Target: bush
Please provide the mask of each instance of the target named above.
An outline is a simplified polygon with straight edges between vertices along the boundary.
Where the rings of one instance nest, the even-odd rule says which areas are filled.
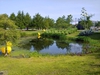
[[[44,33],[40,36],[47,38],[57,39],[62,40],[66,39],[66,35],[59,33]]]
[[[87,36],[93,34],[93,31],[91,30],[86,30],[88,31],[83,31],[79,33],[79,36]]]

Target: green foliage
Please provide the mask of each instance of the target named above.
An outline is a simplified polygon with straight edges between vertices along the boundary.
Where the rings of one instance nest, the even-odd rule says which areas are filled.
[[[58,33],[44,33],[40,36],[47,38],[57,39],[61,40],[59,39],[65,39],[67,37],[65,35]]]
[[[66,20],[67,24],[71,24],[69,23],[72,21],[72,17],[73,17],[71,14],[67,16]]]
[[[16,25],[21,29],[25,28],[24,23],[24,12],[22,11],[23,12],[19,11],[18,12],[18,13],[16,17]]]
[[[3,31],[1,32],[0,33],[0,41],[4,42],[7,41],[15,41],[20,38],[20,33],[16,28],[18,27],[16,26],[14,21],[10,20],[6,14],[2,14],[1,16],[0,14],[0,31]]]
[[[32,24],[36,29],[42,29],[43,27],[43,17],[38,13],[33,17]]]
[[[24,24],[28,31],[29,26],[31,22],[31,18],[29,14],[27,12],[26,15],[24,17]]]
[[[16,22],[16,17],[14,13],[12,13],[9,18],[14,21]]]
[[[71,34],[77,31],[77,29],[75,28],[70,29],[66,30],[68,29],[64,30],[61,29],[61,30],[52,29],[41,34],[43,35],[40,36],[44,37],[56,39],[66,39],[67,38],[66,35]]]
[[[95,26],[100,27],[100,21],[99,21],[97,22],[96,22]]]
[[[1,16],[0,14],[0,28],[7,29],[14,29],[18,26],[16,26],[14,21],[10,20],[6,14],[2,14]]]
[[[83,7],[81,11],[82,12],[81,15],[82,16],[81,19],[81,24],[85,27],[83,28],[89,29],[93,24],[91,20],[90,19],[93,15],[94,14],[89,15],[86,11],[84,7]]]
[[[3,41],[11,41],[16,42],[20,37],[20,33],[19,35],[20,32],[19,31],[10,29],[11,30],[1,30],[4,32],[0,33],[0,40]]]
[[[45,17],[43,21],[43,28],[46,29],[54,27],[54,20],[48,17]]]
[[[67,19],[63,14],[63,16],[58,18],[56,21],[56,26],[54,27],[59,28],[63,28],[63,29],[67,28],[71,26],[70,22],[72,21],[72,16],[70,15],[68,15]]]

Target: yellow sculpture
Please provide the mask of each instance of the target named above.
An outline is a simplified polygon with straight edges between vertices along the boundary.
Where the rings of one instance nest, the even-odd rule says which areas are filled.
[[[40,33],[38,31],[38,36],[40,36]]]
[[[10,46],[5,47],[5,46],[1,48],[1,51],[3,54],[7,54],[5,53],[9,54],[11,51],[12,50]],[[7,53],[6,51],[7,48]]]
[[[11,52],[12,48],[11,49],[12,44],[9,40],[7,43],[6,41],[6,46],[1,47],[0,49],[3,54],[9,54]]]
[[[38,31],[38,38],[42,37],[39,35],[41,35]]]
[[[38,36],[39,39],[41,36]]]

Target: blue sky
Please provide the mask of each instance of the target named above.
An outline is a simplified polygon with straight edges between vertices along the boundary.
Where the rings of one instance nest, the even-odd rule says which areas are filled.
[[[95,20],[95,21],[99,20],[100,22],[100,0],[0,0],[0,14],[4,14],[5,13],[9,15],[14,12],[17,16],[18,11],[21,10],[19,11],[24,11],[24,13],[28,13],[27,12],[31,15],[32,18],[35,14],[39,13],[41,16],[46,17],[44,16],[49,16],[49,17],[54,19],[55,21],[58,17],[62,17],[64,14],[67,18],[67,15],[71,14],[73,17],[73,19],[78,18],[80,18],[81,10],[83,6],[87,11],[88,14],[95,14],[91,19],[91,20]]]

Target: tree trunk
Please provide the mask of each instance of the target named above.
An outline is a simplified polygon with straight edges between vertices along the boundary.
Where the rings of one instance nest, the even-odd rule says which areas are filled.
[[[27,32],[28,30],[28,25],[26,28]]]

